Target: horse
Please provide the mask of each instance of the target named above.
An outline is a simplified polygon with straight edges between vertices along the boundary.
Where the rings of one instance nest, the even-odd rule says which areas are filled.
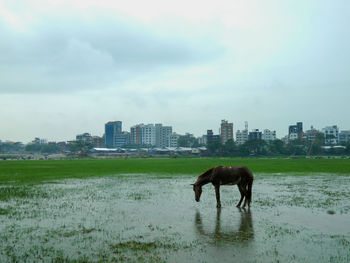
[[[217,208],[221,208],[220,195],[220,185],[237,185],[241,195],[239,203],[235,206],[240,207],[243,200],[245,197],[244,203],[242,208],[245,208],[248,203],[248,207],[250,207],[252,192],[252,186],[254,178],[253,174],[247,167],[243,166],[217,166],[210,169],[198,176],[197,181],[193,184],[193,190],[195,193],[195,200],[199,203],[202,190],[202,186],[206,184],[211,183],[214,185],[216,194]]]

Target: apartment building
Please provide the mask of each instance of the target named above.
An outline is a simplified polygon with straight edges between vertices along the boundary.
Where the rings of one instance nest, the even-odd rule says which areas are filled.
[[[233,140],[233,123],[228,123],[228,121],[226,120],[222,120],[221,123],[220,129],[220,133],[221,143],[224,144],[229,140]]]

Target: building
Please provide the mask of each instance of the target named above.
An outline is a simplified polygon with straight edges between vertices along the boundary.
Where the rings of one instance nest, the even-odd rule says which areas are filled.
[[[128,132],[124,132],[116,134],[115,141],[115,146],[119,148],[124,146],[130,144],[130,133]]]
[[[201,145],[206,145],[207,143],[207,135],[201,135],[203,136],[198,138],[198,143]]]
[[[241,145],[245,143],[247,140],[248,142],[248,130],[241,130],[243,131],[237,130],[236,135],[236,143],[237,145]]]
[[[130,144],[135,145],[142,145],[142,126],[145,124],[137,124],[139,125],[132,126],[130,129]]]
[[[245,143],[247,140],[248,142],[248,123],[249,122],[245,121],[245,129],[241,131],[239,130],[237,130],[236,135],[236,143],[237,145],[241,145]]]
[[[92,144],[92,138],[91,134],[87,133],[83,133],[83,134],[76,135],[76,141],[80,141],[84,143],[85,144]]]
[[[259,129],[254,129],[250,132],[249,132],[248,136],[248,140],[261,140],[262,138],[262,132],[259,131]]]
[[[297,122],[296,125],[290,125],[288,131],[289,138],[290,137],[291,137],[290,135],[293,133],[297,134],[298,139],[301,140],[302,140],[303,132],[303,123],[301,122]],[[293,138],[294,136],[294,135],[292,136]]]
[[[233,123],[228,123],[228,121],[224,120],[222,120],[221,123],[220,131],[221,143],[224,144],[229,140],[233,140]]]
[[[347,131],[341,131],[339,134],[339,143],[341,144],[345,144],[349,142],[350,140],[350,130],[345,130]]]
[[[288,136],[288,141],[298,140],[297,139],[299,138],[298,133],[290,133]]]
[[[213,131],[211,130],[207,130],[207,144],[215,142],[221,142],[221,140],[220,135],[214,135]]]
[[[97,136],[93,136],[92,139],[92,143],[94,147],[101,148],[105,147],[105,142],[103,137]]]
[[[141,140],[143,145],[154,146],[156,145],[156,127],[152,124],[148,124],[146,125],[142,125],[141,128]]]
[[[112,121],[114,122],[109,122],[105,124],[105,144],[107,148],[115,148],[116,146],[116,136],[122,133],[122,122],[120,121]]]
[[[262,136],[262,140],[267,141],[271,141],[276,140],[276,131],[271,131],[268,129],[264,129]]]
[[[318,132],[312,125],[311,128],[312,129],[305,131],[305,133],[303,135],[303,140],[310,141],[314,141],[316,138],[316,136]]]
[[[178,141],[180,137],[180,135],[176,133],[173,133],[169,135],[168,138],[168,143],[167,147],[178,147]]]
[[[156,144],[155,142],[156,147],[168,147],[169,143],[169,137],[172,133],[172,127],[170,126],[164,126],[161,124],[155,124],[156,134]]]
[[[339,128],[335,125],[331,126],[328,126],[322,129],[322,133],[324,133],[325,140],[325,144],[338,144],[339,140]]]

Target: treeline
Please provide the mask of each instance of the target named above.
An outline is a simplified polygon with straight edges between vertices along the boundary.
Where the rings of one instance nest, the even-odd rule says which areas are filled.
[[[343,154],[350,155],[350,141],[343,147],[331,147],[327,149],[323,147],[324,145],[323,141],[318,140],[312,141],[314,142],[296,140],[285,143],[281,140],[277,139],[269,142],[262,140],[250,140],[241,145],[237,145],[234,141],[230,140],[224,145],[216,141],[208,143],[207,148],[208,149],[207,154],[209,156],[238,157],[255,156],[292,156],[315,155],[319,155],[330,154],[339,155]]]

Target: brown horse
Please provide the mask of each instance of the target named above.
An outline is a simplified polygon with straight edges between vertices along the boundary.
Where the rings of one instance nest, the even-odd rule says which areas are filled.
[[[195,200],[199,203],[202,190],[202,186],[209,183],[213,184],[215,188],[217,204],[217,208],[221,208],[220,195],[220,185],[237,185],[241,195],[241,199],[237,205],[239,208],[244,198],[245,198],[243,207],[244,209],[247,203],[249,208],[250,207],[252,192],[252,186],[254,177],[251,171],[247,167],[241,166],[243,167],[221,166],[217,166],[208,170],[199,176],[198,175],[197,181],[193,184],[193,189],[195,193]]]

